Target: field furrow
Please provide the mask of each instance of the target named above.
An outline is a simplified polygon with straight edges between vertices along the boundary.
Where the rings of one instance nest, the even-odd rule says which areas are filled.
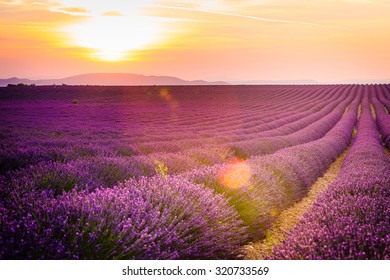
[[[271,85],[267,86],[140,86],[136,87],[62,86],[9,87],[0,89],[0,239],[0,259],[207,259],[306,258],[310,259],[333,258],[389,258],[389,206],[390,162],[384,147],[389,148],[389,112],[387,107],[390,95],[389,85]]]
[[[343,162],[340,173],[335,182],[318,198],[309,211],[305,213],[288,238],[273,250],[272,258],[277,259],[386,259],[390,258],[389,212],[390,192],[390,161],[384,150],[370,109],[369,96],[369,89],[366,85],[364,98],[362,104],[362,112],[357,127],[357,133],[351,148]]]
[[[291,231],[298,222],[302,216],[312,205],[317,199],[320,194],[327,189],[330,184],[334,182],[338,175],[343,161],[349,149],[347,149],[334,161],[322,177],[318,178],[316,182],[310,187],[310,190],[307,195],[303,199],[281,213],[269,230],[267,230],[265,239],[258,242],[252,242],[245,246],[244,250],[246,253],[245,259],[264,259],[271,256],[273,247],[280,244],[280,242],[286,239]]]

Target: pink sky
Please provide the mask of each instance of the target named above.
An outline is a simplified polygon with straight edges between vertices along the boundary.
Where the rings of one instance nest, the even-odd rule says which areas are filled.
[[[185,79],[224,80],[283,80],[312,79],[321,82],[334,82],[350,79],[389,79],[390,43],[390,1],[380,0],[320,0],[316,1],[300,0],[281,1],[277,0],[260,0],[180,1],[136,0],[132,1],[118,0],[109,1],[87,0],[83,1],[69,0],[43,1],[0,0],[0,77],[53,78],[93,72],[119,72],[152,75],[170,75]]]

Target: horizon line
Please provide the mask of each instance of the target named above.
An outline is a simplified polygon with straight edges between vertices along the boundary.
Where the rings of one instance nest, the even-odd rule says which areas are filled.
[[[158,78],[160,77],[173,78],[181,80],[185,82],[197,82],[195,81],[210,83],[227,83],[231,85],[237,85],[241,84],[246,85],[256,85],[285,84],[289,83],[294,84],[366,84],[367,82],[372,83],[390,83],[390,78],[350,78],[341,80],[333,81],[323,81],[309,78],[287,79],[237,79],[231,78],[223,79],[217,79],[213,80],[200,78],[192,79],[187,79],[175,76],[168,75],[148,74],[141,74],[125,72],[95,72],[89,73],[75,74],[63,77],[54,77],[50,78],[46,77],[40,78],[28,78],[24,77],[20,78],[16,76],[1,78],[0,76],[0,80],[9,80],[13,79],[35,81],[58,80],[87,75],[130,75],[148,77],[154,77]]]

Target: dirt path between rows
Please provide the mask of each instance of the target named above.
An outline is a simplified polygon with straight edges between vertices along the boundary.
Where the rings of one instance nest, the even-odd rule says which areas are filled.
[[[274,223],[272,227],[267,231],[265,239],[255,243],[250,243],[244,246],[244,250],[246,253],[245,259],[263,259],[271,254],[273,246],[278,244],[287,237],[292,228],[296,225],[300,218],[311,206],[316,200],[320,193],[327,189],[330,184],[335,180],[340,170],[343,160],[350,149],[347,149],[333,162],[325,174],[316,181],[312,186],[307,196],[292,206],[281,213],[281,214]]]

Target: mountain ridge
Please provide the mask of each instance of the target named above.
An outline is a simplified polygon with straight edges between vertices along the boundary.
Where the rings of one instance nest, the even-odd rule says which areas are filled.
[[[75,75],[63,78],[49,79],[32,79],[12,77],[10,78],[0,79],[0,87],[4,87],[10,84],[19,84],[52,85],[60,85],[64,84],[69,85],[80,85],[125,86],[132,86],[169,85],[286,85],[323,84],[315,80],[306,79],[294,80],[254,80],[218,81],[190,80],[186,80],[172,76],[147,75],[127,73],[88,73],[86,74]],[[352,79],[324,84],[373,84],[390,83],[390,79]]]
[[[9,84],[16,84],[21,83],[25,84],[46,85],[52,85],[54,84],[59,85],[63,84],[70,85],[146,85],[228,85],[229,83],[221,81],[216,81],[210,82],[202,80],[186,80],[171,76],[153,76],[155,75],[148,76],[139,74],[121,73],[88,73],[86,74],[76,75],[68,77],[56,79],[31,79],[12,77],[13,78],[0,79],[0,86],[6,86]]]

